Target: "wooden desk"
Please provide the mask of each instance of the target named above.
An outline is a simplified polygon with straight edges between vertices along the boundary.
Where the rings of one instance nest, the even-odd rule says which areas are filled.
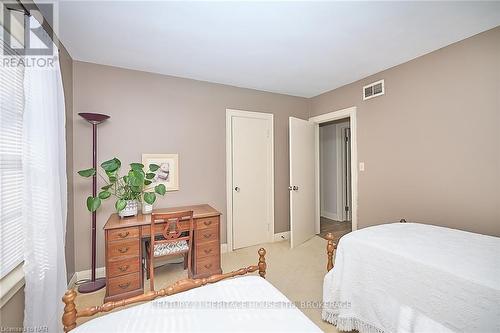
[[[104,226],[105,234],[106,289],[105,302],[119,300],[144,293],[144,279],[142,265],[142,239],[150,236],[151,214],[145,215],[140,214],[134,217],[120,218],[116,213],[111,215]],[[188,277],[199,278],[221,273],[220,258],[220,212],[208,205],[199,205],[167,208],[155,210],[156,213],[169,213],[187,210],[192,210],[194,214],[194,232],[192,262],[193,271],[188,273]],[[190,227],[188,221],[180,226],[186,230]],[[161,233],[162,226],[158,224],[158,233]]]

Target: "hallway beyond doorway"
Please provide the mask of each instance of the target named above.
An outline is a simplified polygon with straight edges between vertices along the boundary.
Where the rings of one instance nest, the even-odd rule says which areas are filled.
[[[339,239],[346,234],[352,231],[352,225],[351,221],[347,221],[341,222],[332,220],[325,217],[320,217],[320,231],[319,236],[326,239],[326,234],[330,232],[334,235],[334,242],[338,244]]]

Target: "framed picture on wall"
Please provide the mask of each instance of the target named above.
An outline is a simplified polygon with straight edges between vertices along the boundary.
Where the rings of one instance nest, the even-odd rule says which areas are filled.
[[[167,191],[175,191],[179,190],[179,167],[178,154],[142,154],[142,163],[148,171],[150,164],[155,164],[159,166],[156,176],[152,180],[152,186],[155,186],[159,184],[164,184]]]

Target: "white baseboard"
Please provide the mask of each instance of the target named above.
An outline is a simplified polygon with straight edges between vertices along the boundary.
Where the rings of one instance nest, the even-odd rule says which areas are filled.
[[[341,217],[340,219],[337,213],[333,213],[325,211],[321,211],[321,216],[335,221],[341,221]]]
[[[275,242],[280,241],[289,240],[290,236],[290,232],[288,231],[284,232],[274,234],[274,240]]]
[[[68,284],[68,288],[70,289],[75,287],[76,286],[76,282],[82,280],[87,280],[91,278],[91,270],[85,270],[83,271],[79,271],[74,273]],[[105,276],[105,267],[100,267],[96,268],[96,278],[106,277]]]
[[[84,271],[76,272],[76,275],[77,281],[85,279],[90,279],[91,277],[91,270],[86,270]],[[100,267],[96,268],[96,278],[105,277],[106,274],[105,267]]]

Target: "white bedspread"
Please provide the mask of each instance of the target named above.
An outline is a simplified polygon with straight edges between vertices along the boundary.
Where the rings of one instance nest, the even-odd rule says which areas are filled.
[[[263,278],[256,276],[247,276],[221,281],[216,283],[152,301],[93,319],[77,327],[73,332],[77,333],[90,332],[220,332],[250,332],[255,331],[266,332],[320,332],[322,331],[299,310],[281,293]]]
[[[500,238],[434,226],[412,223],[395,223],[361,229],[341,238],[336,255],[334,268],[325,276],[323,294],[324,301],[323,318],[343,330],[357,329],[361,332],[500,332]]]

